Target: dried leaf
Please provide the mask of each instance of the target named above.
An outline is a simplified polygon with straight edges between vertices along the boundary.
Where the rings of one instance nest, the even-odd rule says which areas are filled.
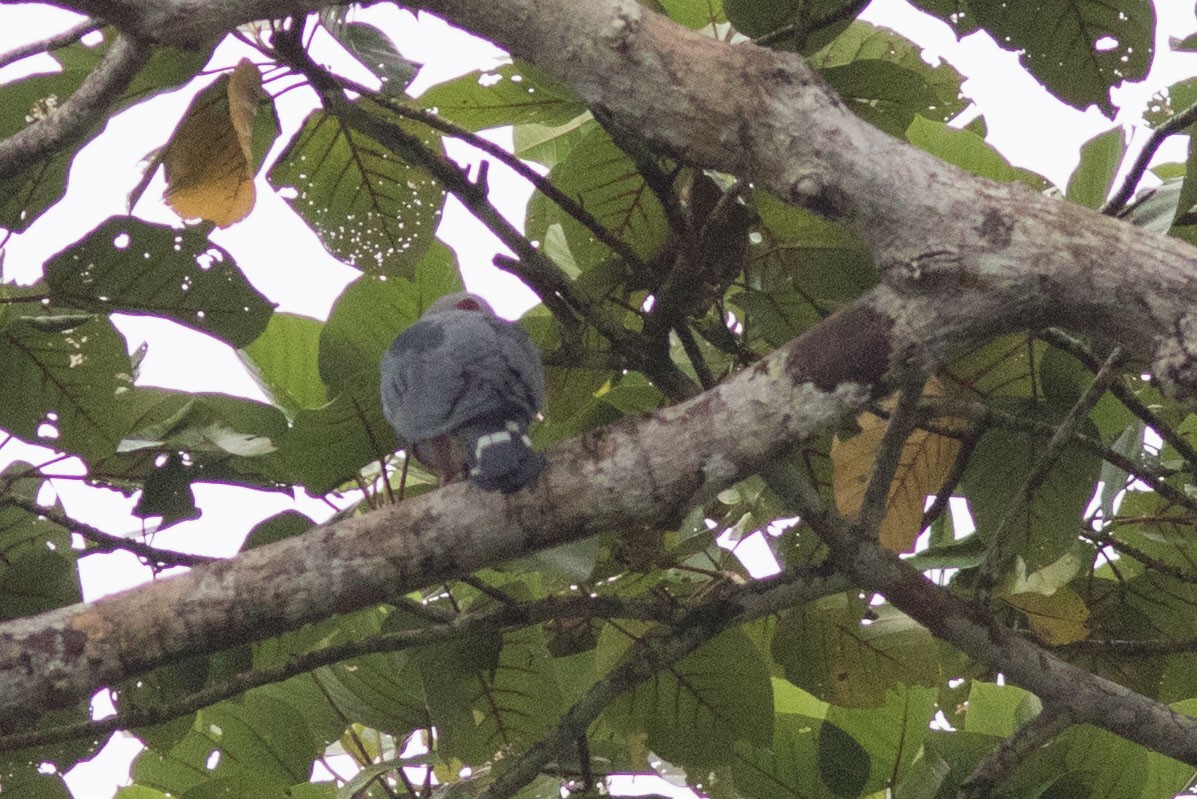
[[[910,552],[919,533],[927,496],[937,493],[950,472],[960,448],[960,441],[923,430],[915,430],[906,441],[888,494],[885,516],[879,531],[882,545],[894,552]],[[840,513],[849,519],[855,517],[860,511],[868,483],[874,469],[878,449],[888,424],[887,420],[866,412],[857,419],[861,432],[848,439],[835,438],[831,448],[836,504]],[[924,396],[942,396],[945,390],[936,378],[931,379],[924,391]],[[959,423],[950,419],[936,419],[939,426],[952,426]],[[892,410],[895,402],[891,399],[881,405]]]
[[[254,207],[255,197],[252,145],[254,119],[261,91],[261,75],[255,65],[244,58],[227,77],[222,78],[196,97],[177,129],[163,156],[167,186],[166,201],[182,219],[203,219],[222,227],[227,227],[245,218]]]

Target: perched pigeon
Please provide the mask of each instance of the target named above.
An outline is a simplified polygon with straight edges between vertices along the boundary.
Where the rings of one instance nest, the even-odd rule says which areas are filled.
[[[467,474],[480,488],[512,493],[535,482],[545,466],[543,457],[531,449],[526,430],[544,398],[545,384],[540,355],[519,325],[499,319],[483,298],[464,292],[441,297],[414,323],[397,336],[381,360],[381,391],[384,413],[400,438],[422,464],[439,473],[446,482]]]

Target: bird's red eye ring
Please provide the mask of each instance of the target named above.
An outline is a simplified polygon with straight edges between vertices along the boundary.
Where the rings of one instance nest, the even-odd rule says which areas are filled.
[[[472,298],[465,298],[456,303],[455,307],[462,310],[477,311],[481,311],[481,306],[478,301]]]

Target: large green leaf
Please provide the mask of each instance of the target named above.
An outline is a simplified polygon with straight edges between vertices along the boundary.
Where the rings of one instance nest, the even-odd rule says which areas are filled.
[[[1097,455],[1077,447],[1067,447],[1051,469],[1037,481],[1029,501],[1016,511],[1011,507],[1013,498],[1029,476],[1046,444],[1046,436],[1009,428],[999,428],[988,431],[978,443],[962,482],[976,520],[978,532],[987,542],[1007,515],[1014,514],[1006,524],[1007,547],[1022,558],[1028,572],[1052,563],[1071,547],[1082,524],[1082,515],[1093,493],[1101,462]],[[1008,409],[1019,417],[1052,422],[1041,406],[1032,402],[1021,402]],[[1081,428],[1093,436],[1091,423]]]
[[[116,393],[131,382],[132,369],[124,339],[107,320],[93,319],[61,330],[54,327],[52,317],[22,317],[0,313],[0,423],[1,427],[25,439],[93,459],[113,452],[125,429],[120,414],[116,412]]]
[[[238,351],[238,355],[248,368],[258,384],[275,404],[292,414],[302,409],[318,408],[327,402],[327,391],[318,371],[318,352],[323,323],[313,318],[293,314],[275,313],[271,317],[265,331],[246,347]]]
[[[573,147],[567,157],[550,172],[549,179],[563,192],[582,205],[602,227],[629,245],[642,258],[647,260],[664,246],[669,237],[669,228],[661,205],[630,158],[618,147],[604,129],[594,129]],[[560,226],[574,263],[584,271],[612,256],[610,250],[579,222],[538,191],[529,201],[526,228],[529,237],[543,242],[550,237],[552,227]]]
[[[302,715],[288,705],[261,693],[252,692],[239,700],[224,702],[200,711],[187,735],[167,751],[147,749],[134,762],[132,775],[136,783],[180,796],[209,783],[237,788],[237,793],[211,793],[210,796],[236,796],[283,797],[287,788],[294,784],[307,782],[313,761],[319,752]]]
[[[377,388],[379,366],[382,356],[395,336],[413,322],[439,297],[462,290],[454,252],[437,241],[415,267],[412,280],[401,278],[380,279],[367,274],[348,286],[336,302],[320,334],[319,373],[324,382],[335,392],[360,385],[363,380],[372,380]]]
[[[946,122],[968,106],[960,88],[964,78],[955,68],[944,61],[934,65],[928,63],[920,46],[892,30],[859,20],[854,22],[828,45],[809,59],[812,65],[821,69],[840,67],[856,62],[878,60],[900,66],[917,77],[922,85],[915,91],[929,101],[925,108],[917,108],[910,99],[892,98],[903,107],[912,108],[922,116]],[[875,92],[867,92],[862,97],[883,96]]]
[[[331,403],[319,409],[298,411],[291,429],[280,445],[279,456],[287,479],[305,486],[310,493],[318,495],[330,491],[355,477],[366,464],[376,463],[398,449],[399,444],[392,429],[383,416],[378,380],[376,372],[371,383],[363,373],[363,385],[342,391]]]
[[[449,82],[437,85],[420,97],[421,104],[458,126],[474,131],[514,124],[533,123],[551,127],[563,125],[586,111],[586,107],[562,84],[525,62],[514,62],[493,70],[473,72]]]
[[[862,623],[863,607],[840,596],[797,609],[783,617],[772,642],[773,657],[783,668],[787,679],[817,697],[838,706],[860,708],[878,707],[885,704],[888,693],[907,685],[936,685],[939,674],[938,656],[929,632],[888,605],[871,612],[869,623]]]
[[[117,312],[164,317],[220,338],[235,346],[245,346],[265,330],[274,306],[246,280],[230,254],[197,231],[147,223],[131,217],[111,217],[78,242],[58,253],[45,266],[52,304],[104,313]]]
[[[412,166],[371,137],[343,126],[336,117],[317,109],[309,117],[269,173],[269,181],[282,192],[297,213],[309,223],[333,256],[375,275],[409,275],[416,262],[432,244],[444,201],[444,190],[422,170]],[[426,146],[439,151],[440,143],[426,128],[394,118],[390,121],[423,140]]]
[[[1108,117],[1113,118],[1116,110],[1109,97],[1110,89],[1127,81],[1136,81],[1145,77],[1152,61],[1155,35],[1155,13],[1151,0],[1008,0],[1004,2],[969,0],[968,7],[978,23],[990,33],[999,46],[1019,53],[1022,65],[1059,99],[1081,110],[1094,103]]]
[[[732,762],[734,744],[741,739],[755,746],[765,746],[773,739],[773,691],[767,666],[743,630],[733,629],[720,634],[687,657],[663,668],[652,678],[637,685],[615,702],[607,712],[627,732],[647,732],[647,746],[666,760],[689,769],[705,769]],[[600,668],[629,651],[626,636],[607,627],[600,638]]]

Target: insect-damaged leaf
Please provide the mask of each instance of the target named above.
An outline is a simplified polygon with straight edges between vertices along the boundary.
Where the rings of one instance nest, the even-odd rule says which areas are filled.
[[[53,305],[102,312],[120,312],[161,316],[225,340],[234,346],[243,346],[254,340],[265,328],[274,308],[245,278],[228,253],[194,230],[178,230],[126,217],[113,217],[47,263],[46,276]]]

